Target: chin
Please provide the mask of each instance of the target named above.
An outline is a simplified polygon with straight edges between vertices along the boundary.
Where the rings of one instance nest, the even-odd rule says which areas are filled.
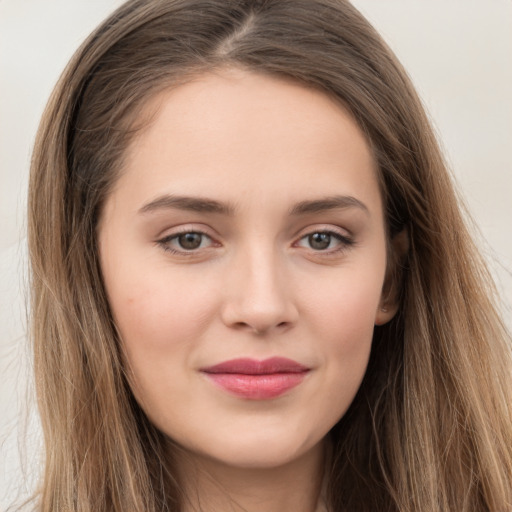
[[[294,438],[288,431],[285,436],[281,435],[273,435],[269,433],[265,435],[247,436],[239,435],[231,437],[228,443],[226,438],[221,441],[210,440],[206,448],[190,447],[191,450],[197,453],[202,453],[204,457],[210,459],[227,466],[248,469],[268,469],[280,467],[292,462],[316,450],[321,450],[323,438],[314,439]]]

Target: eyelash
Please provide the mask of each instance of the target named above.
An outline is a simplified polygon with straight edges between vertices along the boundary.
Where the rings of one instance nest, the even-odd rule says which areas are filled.
[[[157,240],[157,244],[165,251],[170,253],[182,256],[192,256],[196,255],[201,247],[194,249],[189,250],[185,249],[176,249],[168,245],[174,240],[176,240],[180,237],[185,235],[190,234],[198,235],[202,237],[201,244],[202,244],[205,237],[215,243],[211,236],[200,230],[188,229],[183,229],[183,230],[172,234],[165,237],[159,240]]]
[[[336,247],[328,249],[322,249],[316,250],[310,247],[314,254],[323,255],[336,255],[347,250],[355,244],[355,240],[351,236],[344,235],[332,230],[324,230],[320,229],[309,232],[298,239],[293,245],[300,247],[299,243],[315,235],[326,235],[330,237],[329,246],[333,238],[339,242]],[[185,229],[184,230],[174,233],[163,238],[156,242],[164,251],[181,256],[193,256],[198,254],[199,249],[205,249],[200,246],[195,249],[176,249],[169,245],[173,240],[177,240],[181,236],[190,234],[202,236],[201,245],[206,237],[215,245],[216,243],[211,236],[201,230]]]
[[[347,250],[355,244],[355,240],[351,237],[332,230],[326,230],[319,229],[310,232],[301,237],[294,245],[298,245],[301,241],[306,240],[311,237],[315,235],[326,235],[330,237],[329,246],[332,241],[332,237],[339,243],[333,248],[322,249],[316,250],[311,247],[314,253],[317,254],[326,256],[331,255],[336,255]]]

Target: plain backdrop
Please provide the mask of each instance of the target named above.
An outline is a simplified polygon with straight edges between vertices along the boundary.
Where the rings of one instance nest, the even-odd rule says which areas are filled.
[[[503,312],[506,322],[511,326],[512,284],[512,36],[512,0],[353,0],[355,4],[378,29],[404,64],[417,87],[436,128],[455,177],[478,227],[475,235],[494,272],[503,300]],[[122,2],[115,0],[0,0],[0,510],[4,510],[17,496],[22,497],[29,493],[40,464],[38,455],[39,431],[30,391],[30,366],[27,350],[25,311],[26,288],[25,210],[29,160],[39,119],[49,94],[65,64],[86,35],[110,12]]]

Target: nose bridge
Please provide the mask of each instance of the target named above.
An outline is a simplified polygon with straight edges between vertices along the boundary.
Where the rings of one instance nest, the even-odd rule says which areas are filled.
[[[296,321],[296,309],[287,279],[286,265],[283,256],[270,244],[256,243],[241,249],[236,256],[227,288],[228,292],[225,307],[225,322],[231,326],[243,328],[260,333],[268,331],[273,328],[289,326]]]

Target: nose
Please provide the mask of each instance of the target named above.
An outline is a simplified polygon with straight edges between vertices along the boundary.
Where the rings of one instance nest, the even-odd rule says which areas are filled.
[[[298,312],[292,291],[292,284],[284,268],[285,264],[279,262],[279,256],[270,250],[250,251],[240,255],[231,267],[224,289],[224,303],[222,311],[222,318],[224,323],[231,328],[249,332],[260,335],[276,331],[285,331],[294,325],[298,318]]]

